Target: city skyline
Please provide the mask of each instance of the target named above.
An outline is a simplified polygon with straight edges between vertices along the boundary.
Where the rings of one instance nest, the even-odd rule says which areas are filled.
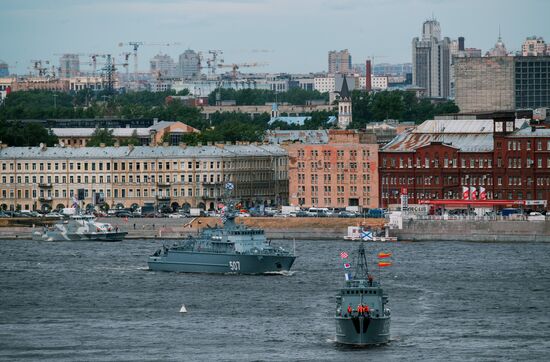
[[[540,0],[525,1],[520,4],[511,1],[461,2],[426,0],[363,1],[351,0],[336,3],[301,0],[298,5],[287,0],[276,0],[138,1],[121,0],[88,2],[63,0],[54,2],[29,0],[17,3],[4,3],[0,19],[0,40],[4,46],[0,58],[8,63],[12,73],[27,74],[32,59],[48,60],[57,67],[60,53],[111,53],[118,64],[122,63],[122,53],[132,51],[129,45],[119,46],[120,42],[136,41],[169,43],[178,42],[176,46],[142,46],[139,50],[139,71],[149,71],[149,60],[160,52],[170,55],[174,60],[188,48],[196,50],[221,49],[226,64],[245,62],[269,62],[266,66],[242,70],[254,72],[279,72],[302,73],[327,70],[327,53],[331,50],[349,49],[354,63],[361,63],[372,55],[376,63],[400,63],[411,62],[411,39],[421,34],[422,23],[433,16],[440,22],[442,35],[453,39],[463,35],[466,39],[466,47],[482,48],[483,53],[493,47],[499,35],[499,27],[504,42],[509,50],[518,51],[526,37],[534,35],[550,40],[544,17],[550,10],[550,3]],[[520,13],[529,13],[529,22],[517,22]],[[83,70],[89,69],[88,59],[82,58]]]

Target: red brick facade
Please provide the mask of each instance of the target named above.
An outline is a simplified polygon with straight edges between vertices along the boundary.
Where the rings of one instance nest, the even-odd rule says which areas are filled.
[[[420,200],[439,199],[462,199],[462,190],[464,186],[479,188],[483,187],[487,194],[487,199],[510,200],[550,200],[550,129],[525,127],[514,130],[514,120],[495,120],[492,145],[491,149],[478,151],[464,150],[442,142],[434,142],[402,152],[379,150],[380,203],[381,207],[400,203],[401,188],[407,188],[410,204],[417,204]],[[503,125],[495,125],[501,121]]]
[[[289,196],[290,206],[344,208],[348,206],[360,206],[364,208],[378,208],[378,147],[373,136],[349,130],[330,130],[328,144],[306,144],[296,143],[282,146],[288,150],[289,160]]]

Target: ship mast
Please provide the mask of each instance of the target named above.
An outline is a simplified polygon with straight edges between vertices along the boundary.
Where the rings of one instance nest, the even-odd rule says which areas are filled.
[[[353,279],[357,280],[360,279],[369,279],[368,266],[366,258],[365,250],[363,241],[361,242],[359,246],[356,266],[355,273]]]
[[[234,220],[236,216],[235,209],[235,205],[234,200],[231,199],[230,196],[234,188],[234,184],[230,182],[227,182],[224,187],[224,193],[223,200],[224,206],[222,212],[222,221],[225,226],[229,226],[234,225]]]

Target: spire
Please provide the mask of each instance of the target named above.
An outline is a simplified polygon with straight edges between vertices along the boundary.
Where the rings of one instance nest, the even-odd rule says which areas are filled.
[[[501,27],[499,23],[499,32],[498,41],[501,42],[502,41],[501,38]]]
[[[340,98],[343,99],[348,99],[350,98],[349,87],[348,89],[347,81],[345,76],[343,76],[343,80],[342,87],[340,93]]]

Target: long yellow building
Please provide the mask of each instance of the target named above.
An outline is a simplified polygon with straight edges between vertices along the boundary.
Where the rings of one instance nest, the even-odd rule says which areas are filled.
[[[261,204],[274,206],[288,201],[288,157],[286,151],[277,145],[251,144],[217,144],[200,146],[170,146],[84,147],[80,148],[60,147],[0,147],[0,208],[11,210],[47,210],[70,206],[79,189],[84,189],[84,205],[93,204],[95,194],[111,207],[149,204],[170,206],[174,209],[180,207],[201,207],[207,210],[215,208],[223,193],[224,184],[229,181],[235,184],[234,197],[248,206]]]

